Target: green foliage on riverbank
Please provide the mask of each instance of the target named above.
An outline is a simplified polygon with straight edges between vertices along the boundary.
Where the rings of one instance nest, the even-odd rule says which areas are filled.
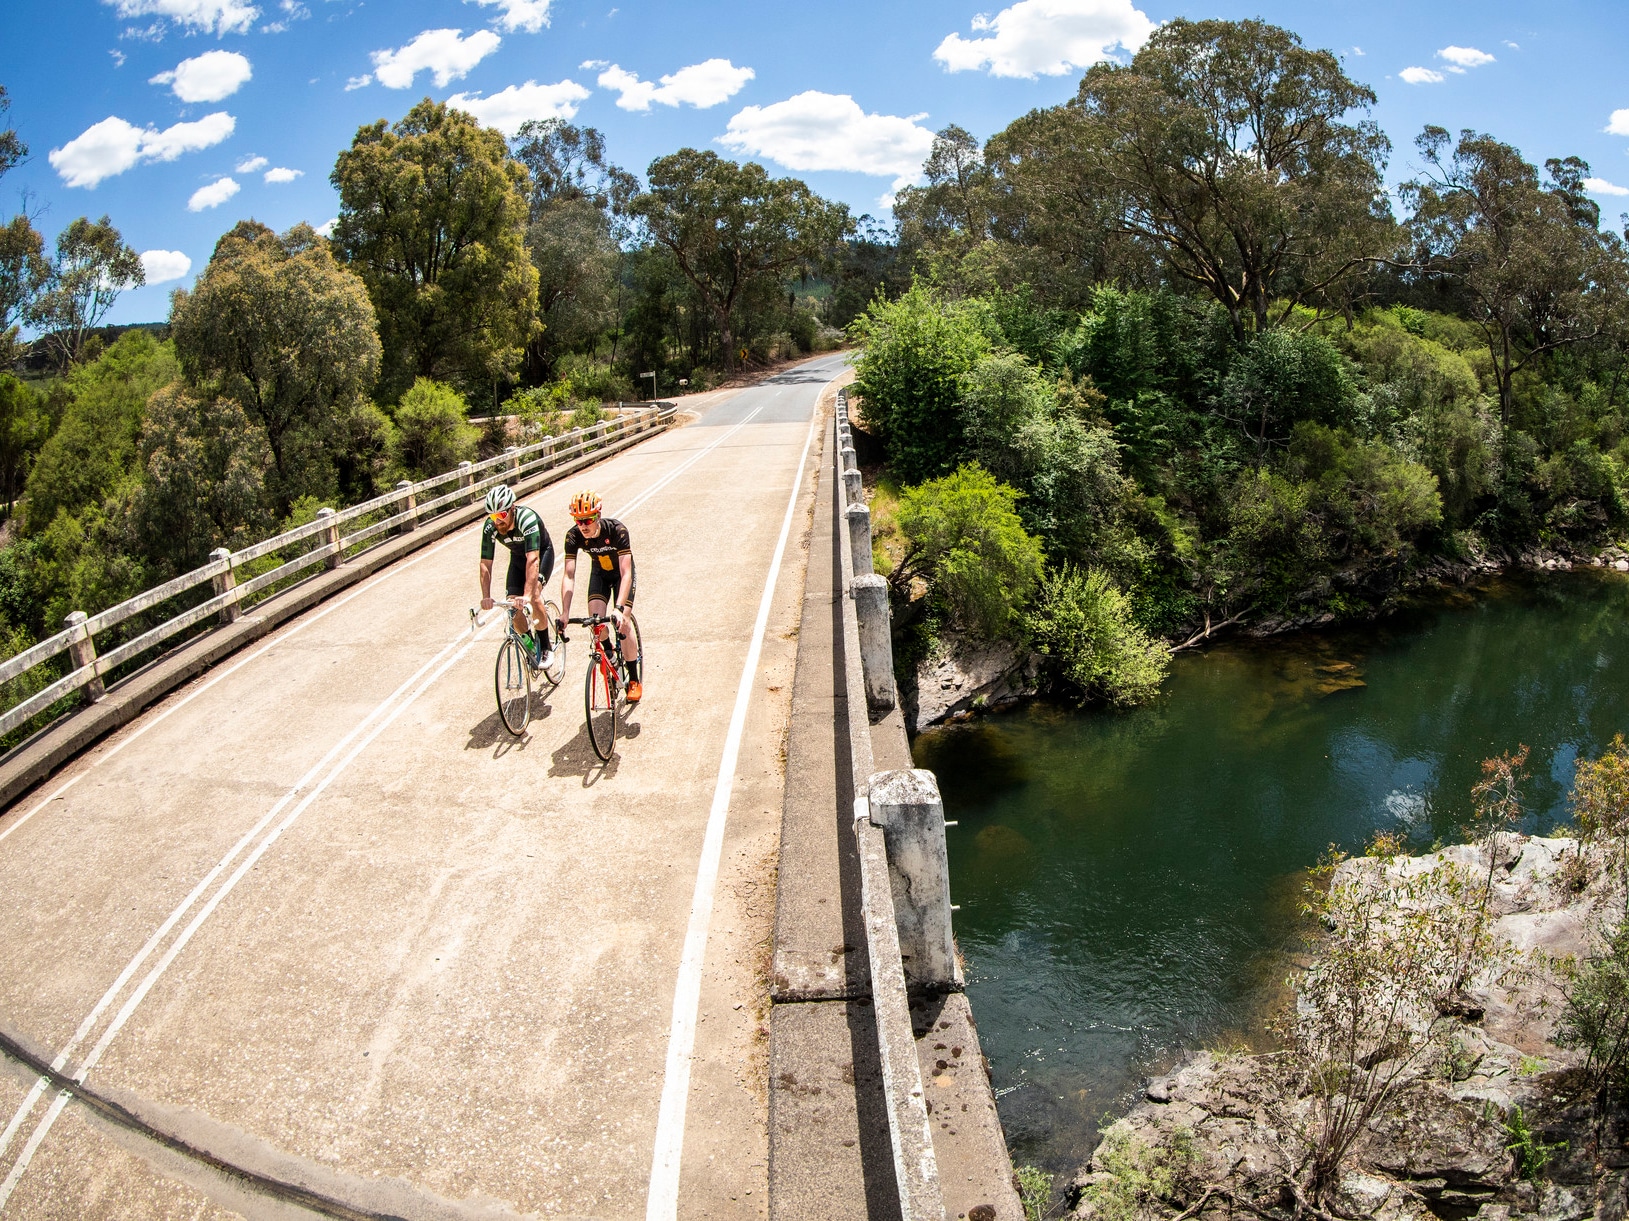
[[[1427,129],[1416,142],[1424,171],[1401,190],[1402,217],[1382,186],[1391,143],[1365,116],[1375,97],[1331,55],[1261,21],[1170,21],[1127,63],[1094,66],[1068,103],[1029,114],[981,145],[958,127],[938,134],[924,185],[902,190],[896,209],[917,280],[904,294],[874,300],[849,331],[864,347],[854,391],[865,426],[882,445],[889,474],[909,486],[975,462],[1017,493],[1017,513],[1054,568],[1090,569],[1126,596],[1139,628],[1176,641],[1238,619],[1283,621],[1374,612],[1432,564],[1547,548],[1583,554],[1629,532],[1629,255],[1586,192],[1587,165],[1575,157],[1547,161],[1542,172],[1492,136]]]

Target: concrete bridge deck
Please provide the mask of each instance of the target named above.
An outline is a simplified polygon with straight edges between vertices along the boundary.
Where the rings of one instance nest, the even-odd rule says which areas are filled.
[[[0,1032],[21,1053],[85,1084],[73,1102],[13,1056],[0,1080],[0,1215],[47,1218],[273,1216],[759,1217],[767,1215],[768,971],[784,734],[803,589],[800,537],[811,507],[816,397],[845,362],[841,355],[809,362],[754,388],[713,397],[697,421],[612,458],[586,478],[632,531],[641,579],[637,607],[648,645],[647,695],[613,764],[597,765],[583,731],[580,640],[565,681],[519,742],[500,727],[491,696],[495,628],[472,641],[465,616],[475,596],[476,530],[464,529],[314,610],[167,699],[0,817]],[[531,497],[559,541],[568,489],[556,484]],[[760,658],[748,666],[789,509],[794,525],[768,605]],[[744,673],[750,691],[738,741],[729,732]]]

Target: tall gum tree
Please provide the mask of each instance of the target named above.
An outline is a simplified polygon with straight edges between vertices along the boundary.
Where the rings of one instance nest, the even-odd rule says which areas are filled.
[[[1537,170],[1516,149],[1489,136],[1465,129],[1456,144],[1444,128],[1429,126],[1416,141],[1429,171],[1401,189],[1410,208],[1416,271],[1453,289],[1486,341],[1497,379],[1502,422],[1509,424],[1516,375],[1547,354],[1624,328],[1624,303],[1629,284],[1622,241],[1598,228],[1599,208],[1584,196],[1582,184],[1590,166],[1575,157],[1547,162],[1552,182],[1541,186]]]
[[[502,133],[480,125],[472,116],[426,98],[393,126],[381,120],[358,130],[351,147],[340,154],[330,180],[340,194],[341,208],[333,239],[342,256],[363,277],[377,315],[383,352],[380,392],[392,403],[420,376],[453,383],[478,400],[495,394],[496,382],[513,376],[535,328],[537,274],[522,243],[528,216],[528,170],[510,156]]]
[[[846,206],[823,200],[798,179],[773,179],[758,163],[736,164],[715,154],[686,148],[651,162],[647,174],[650,189],[632,200],[631,211],[643,220],[650,239],[671,253],[682,275],[691,284],[717,328],[727,368],[736,364],[734,314],[737,306],[752,290],[800,271],[808,272],[832,259],[851,224]]]
[[[185,377],[192,385],[237,402],[250,421],[263,429],[275,470],[271,488],[281,516],[300,495],[325,493],[328,476],[322,457],[347,430],[350,416],[362,408],[378,374],[381,352],[372,304],[361,278],[333,258],[329,243],[303,223],[280,236],[257,222],[245,221],[222,237],[193,290],[175,293],[171,320],[172,334]]]
[[[1074,130],[1089,163],[1085,173],[1113,198],[1111,226],[1159,251],[1170,273],[1205,289],[1227,309],[1237,337],[1281,324],[1295,307],[1335,305],[1346,282],[1394,252],[1396,237],[1382,177],[1391,144],[1371,120],[1347,121],[1375,103],[1373,90],[1349,80],[1332,52],[1306,49],[1295,34],[1261,21],[1176,20],[1161,26],[1128,65],[1101,63],[1088,71],[1071,106],[1085,120]]]

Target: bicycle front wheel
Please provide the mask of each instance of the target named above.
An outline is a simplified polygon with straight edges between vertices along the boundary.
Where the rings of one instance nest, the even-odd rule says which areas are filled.
[[[551,600],[547,600],[544,604],[553,645],[553,656],[549,665],[538,670],[538,674],[547,685],[547,689],[551,690],[559,685],[564,676],[566,661],[566,646],[563,640],[555,633],[553,625],[562,618],[558,606]]]
[[[531,715],[531,686],[530,667],[523,646],[511,635],[500,645],[495,666],[495,693],[500,716],[509,732],[518,737],[526,731]]]
[[[597,652],[590,659],[585,682],[585,713],[589,738],[594,752],[600,760],[608,762],[613,756],[618,711],[617,705],[620,695],[619,684],[614,672],[601,665]]]

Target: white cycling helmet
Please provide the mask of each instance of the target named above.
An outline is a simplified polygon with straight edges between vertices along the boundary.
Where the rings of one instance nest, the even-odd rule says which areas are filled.
[[[515,497],[511,488],[506,485],[498,485],[489,490],[485,498],[485,506],[488,513],[493,514],[507,511],[514,505]]]

